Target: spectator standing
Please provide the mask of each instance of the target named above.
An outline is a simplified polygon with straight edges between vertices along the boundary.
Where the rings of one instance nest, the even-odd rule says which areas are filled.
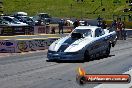
[[[75,28],[79,26],[79,21],[77,19],[73,24],[74,28]]]
[[[87,26],[88,24],[86,20],[84,22],[84,26]]]
[[[97,26],[100,27],[101,27],[101,23],[102,25],[101,21],[98,21]]]
[[[63,33],[64,20],[62,18],[59,22],[59,35],[61,31],[62,35]]]
[[[122,39],[125,40],[126,40],[126,35],[125,24],[126,23],[122,22],[122,33],[121,31],[122,35]]]
[[[100,16],[100,14],[97,19],[99,21],[103,20]]]
[[[101,23],[101,27],[102,29],[106,29],[107,26],[106,21],[104,21]]]
[[[122,24],[119,20],[119,22],[117,22],[117,29],[116,31],[117,35],[117,39],[122,39]]]
[[[114,20],[111,25],[113,29],[114,28],[116,31],[117,27],[117,22],[118,21]]]
[[[100,27],[101,27],[102,21],[104,19],[99,16],[101,15],[98,15],[97,20],[98,21],[97,26]]]

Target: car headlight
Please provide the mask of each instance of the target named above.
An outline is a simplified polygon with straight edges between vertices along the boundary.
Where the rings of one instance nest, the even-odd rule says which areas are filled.
[[[79,54],[79,51],[75,52],[65,52],[65,55],[74,55]]]

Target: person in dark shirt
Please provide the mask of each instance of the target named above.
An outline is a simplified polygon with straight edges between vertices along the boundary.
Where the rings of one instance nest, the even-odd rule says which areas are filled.
[[[122,32],[121,36],[122,34],[122,39],[125,40],[126,40],[127,35],[126,32],[125,28],[125,24],[126,23],[122,22],[122,30],[121,34]]]
[[[60,25],[58,25],[59,27],[59,35],[60,33],[61,31],[63,35],[63,31],[64,21],[65,20],[61,19],[58,24]]]
[[[78,27],[80,25],[79,20],[76,20],[73,24],[74,28]]]
[[[120,39],[122,40],[122,23],[123,22],[119,21],[117,23],[117,30],[116,31],[117,35],[117,39],[121,40]]]
[[[84,22],[84,26],[87,26],[88,24],[86,20]]]
[[[98,21],[97,26],[100,27],[101,27],[101,23],[102,25],[101,21]]]
[[[111,25],[112,27],[116,29],[117,27],[117,22],[118,21],[114,20]]]
[[[101,24],[101,28],[104,29],[106,29],[107,25],[105,21],[104,20]]]

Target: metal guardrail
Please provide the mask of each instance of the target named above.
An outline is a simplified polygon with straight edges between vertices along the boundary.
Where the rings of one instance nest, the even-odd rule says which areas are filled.
[[[51,37],[49,38],[39,38],[25,39],[18,39],[14,40],[10,39],[4,39],[0,40],[0,47],[1,45],[0,49],[0,53],[18,53],[31,51],[42,50],[47,49],[51,43],[58,39],[60,37]]]

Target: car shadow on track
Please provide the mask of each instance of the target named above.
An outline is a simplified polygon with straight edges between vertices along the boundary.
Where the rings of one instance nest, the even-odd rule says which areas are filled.
[[[86,61],[80,60],[47,60],[45,61],[50,62],[63,63],[84,63]]]
[[[104,59],[106,58],[116,56],[114,55],[110,55],[107,57],[100,57],[88,60],[91,61]]]
[[[100,60],[106,58],[116,56],[114,55],[110,55],[107,57],[101,57],[88,60],[46,60],[46,62],[50,62],[63,63],[83,63],[92,61],[96,60]]]

